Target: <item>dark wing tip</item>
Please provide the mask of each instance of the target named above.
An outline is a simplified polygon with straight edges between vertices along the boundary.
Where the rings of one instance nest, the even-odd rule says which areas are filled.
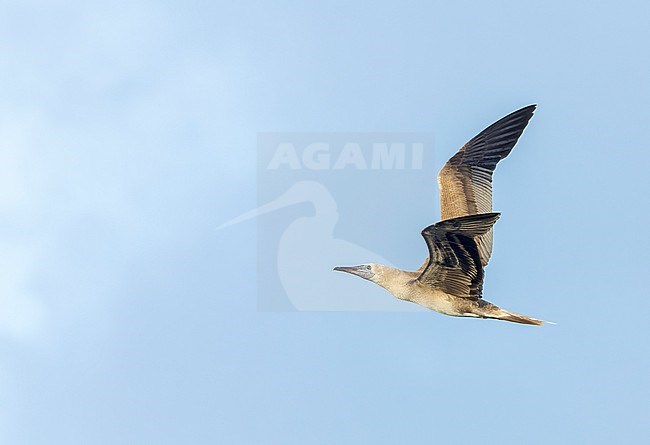
[[[519,130],[523,131],[532,117],[536,109],[537,105],[535,104],[531,104],[510,113],[489,126],[480,133],[486,136],[491,134],[508,133]]]
[[[537,104],[532,104],[521,108],[511,113],[500,119],[491,125],[481,133],[486,133],[488,129],[496,130],[497,133],[501,128],[514,130],[519,129],[523,130],[527,125],[529,121],[533,116],[537,106]]]
[[[501,213],[499,212],[488,212],[486,213],[481,213],[458,217],[440,221],[434,226],[441,225],[453,225],[453,226],[469,224],[477,222],[490,221],[488,222],[499,220]]]
[[[536,110],[537,104],[531,104],[521,108],[513,113],[524,112],[528,112],[532,114]]]
[[[421,234],[422,236],[431,235],[435,232],[435,224],[428,226],[421,231]]]
[[[537,106],[536,104],[531,104],[513,112],[495,122],[486,128],[468,142],[451,158],[449,162],[456,165],[466,165],[480,167],[493,171],[499,161],[508,155],[516,143],[531,119]]]
[[[521,108],[511,113],[503,118],[498,122],[511,120],[515,121],[521,119],[525,128],[528,122],[532,117],[537,108],[537,104],[532,104]]]
[[[494,225],[501,215],[499,212],[491,212],[464,216],[440,221],[423,229],[421,233],[423,237],[433,236],[437,231],[448,232],[455,232],[472,236],[477,236],[486,232]]]

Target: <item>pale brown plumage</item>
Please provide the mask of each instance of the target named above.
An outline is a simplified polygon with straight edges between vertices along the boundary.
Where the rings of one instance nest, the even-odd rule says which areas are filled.
[[[485,129],[462,147],[458,151],[443,167],[438,175],[438,180],[440,196],[441,220],[482,213],[492,212],[492,175],[498,162],[509,154],[533,115],[536,105],[530,105],[514,112],[499,120]],[[483,266],[488,264],[492,251],[493,233],[491,229],[476,239]]]
[[[508,156],[534,113],[536,105],[530,105],[507,115],[486,128],[461,147],[447,162],[440,171],[437,176],[440,198],[441,220],[483,213],[492,212],[492,175],[498,162]],[[482,264],[485,268],[491,256],[493,241],[493,232],[490,228],[486,233],[475,238]],[[422,272],[428,264],[428,258],[417,271]]]
[[[489,126],[459,149],[457,153],[444,165],[438,175],[438,182],[440,190],[441,221],[424,229],[422,233],[430,254],[418,271],[410,272],[375,264],[350,267],[338,267],[334,269],[353,274],[374,282],[386,289],[398,298],[416,303],[447,315],[499,319],[524,324],[541,325],[543,321],[504,310],[482,299],[484,268],[488,263],[491,255],[493,242],[492,227],[499,217],[499,213],[492,213],[492,175],[499,161],[510,153],[532,116],[536,106],[530,105],[512,113]]]

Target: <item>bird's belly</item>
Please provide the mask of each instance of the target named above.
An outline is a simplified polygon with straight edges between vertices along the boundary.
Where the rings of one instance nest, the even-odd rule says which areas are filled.
[[[454,296],[449,295],[442,292],[434,292],[430,294],[419,296],[414,302],[427,308],[446,315],[453,316],[475,316],[466,307],[469,302]]]

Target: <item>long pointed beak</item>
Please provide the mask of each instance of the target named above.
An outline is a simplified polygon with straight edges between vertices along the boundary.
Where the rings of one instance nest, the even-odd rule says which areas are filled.
[[[358,266],[354,267],[349,267],[339,266],[332,269],[335,271],[339,271],[353,274],[357,274],[354,272],[357,270]]]
[[[369,280],[375,275],[371,270],[369,266],[365,265],[358,266],[339,266],[332,269],[335,271],[340,271],[359,276],[360,277]]]

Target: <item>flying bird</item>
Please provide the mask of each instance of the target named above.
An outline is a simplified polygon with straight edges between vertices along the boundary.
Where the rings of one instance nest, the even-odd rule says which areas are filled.
[[[529,105],[508,115],[489,126],[464,145],[451,157],[438,174],[438,183],[440,191],[441,221],[425,228],[422,232],[429,254],[423,265],[416,271],[406,271],[375,263],[349,267],[335,266],[334,270],[353,274],[382,286],[398,299],[412,302],[449,316],[495,319],[530,325],[541,325],[544,321],[502,309],[482,298],[484,270],[491,256],[493,240],[492,227],[501,215],[492,211],[492,175],[499,161],[508,156],[533,115],[536,105]]]

